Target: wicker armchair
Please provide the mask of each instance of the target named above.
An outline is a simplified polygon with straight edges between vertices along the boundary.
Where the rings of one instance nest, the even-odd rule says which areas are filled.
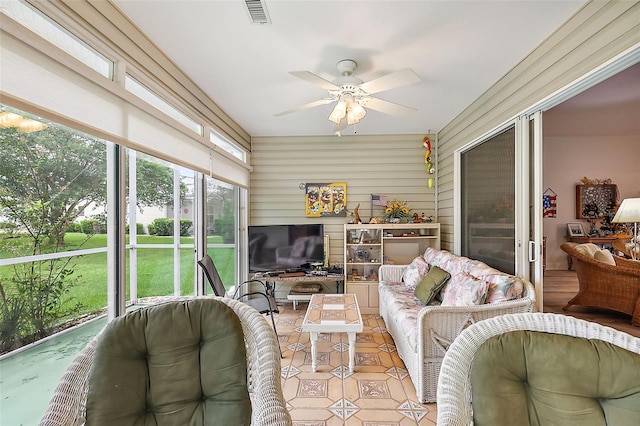
[[[579,283],[579,292],[567,304],[563,309],[567,310],[573,305],[581,305],[605,308],[631,315],[631,323],[635,326],[640,326],[640,261],[636,261],[613,256],[617,265],[610,265],[579,252],[575,249],[576,243],[565,243],[561,245],[561,249],[573,257],[576,267],[576,271]]]
[[[292,422],[283,397],[280,379],[281,365],[279,349],[275,333],[264,317],[254,309],[243,303],[232,299],[221,297],[207,297],[223,302],[233,310],[240,320],[246,348],[248,388],[252,406],[252,425],[291,425]],[[89,383],[89,375],[96,347],[101,337],[100,333],[81,351],[68,368],[57,387],[40,424],[49,426],[74,425],[84,424],[86,417],[86,406]],[[175,301],[191,300],[195,298],[167,298],[166,302]]]
[[[472,325],[461,333],[450,347],[443,360],[438,383],[437,400],[437,426],[468,426],[474,424],[472,393],[471,372],[475,354],[479,347],[492,337],[519,330],[527,330],[600,340],[640,355],[640,339],[605,326],[568,316],[548,313],[522,313],[520,314],[509,314],[491,318]]]

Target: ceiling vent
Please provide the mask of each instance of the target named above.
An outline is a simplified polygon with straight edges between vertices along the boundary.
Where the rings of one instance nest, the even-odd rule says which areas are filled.
[[[260,24],[264,24],[271,23],[268,12],[264,3],[264,0],[245,0],[246,5],[252,21],[254,23]]]

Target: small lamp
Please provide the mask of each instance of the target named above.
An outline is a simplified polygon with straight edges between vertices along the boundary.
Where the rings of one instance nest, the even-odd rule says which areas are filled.
[[[638,235],[638,222],[640,222],[640,198],[628,198],[623,200],[616,213],[612,221],[614,223],[633,223],[634,227],[633,234],[630,243],[626,244],[626,246],[630,251],[632,259],[636,260],[636,259],[640,258],[640,235]]]

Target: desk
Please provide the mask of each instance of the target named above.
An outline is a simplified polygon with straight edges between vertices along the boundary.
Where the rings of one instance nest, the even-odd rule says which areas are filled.
[[[587,243],[592,243],[601,246],[608,246],[612,247],[612,242],[618,238],[615,236],[609,236],[605,237],[597,236],[571,236],[566,238],[568,241],[580,244]],[[572,270],[572,259],[570,255],[567,255],[568,270]]]
[[[318,333],[346,332],[348,334],[349,348],[349,370],[353,373],[355,360],[355,348],[356,332],[363,332],[363,323],[355,294],[313,294],[302,324],[302,331],[310,333],[312,364],[312,371],[316,373],[317,365],[317,347]]]

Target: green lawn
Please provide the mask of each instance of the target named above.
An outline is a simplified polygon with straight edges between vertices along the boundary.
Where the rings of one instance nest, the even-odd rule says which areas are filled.
[[[78,285],[71,289],[69,304],[79,302],[83,305],[82,314],[95,312],[104,308],[107,303],[107,272],[106,268],[107,256],[106,252],[75,257],[68,266],[75,272],[71,276],[78,278]],[[138,298],[173,294],[174,263],[173,258],[173,248],[137,248],[137,276]],[[193,248],[180,249],[180,286],[182,295],[194,295],[194,269],[195,261]],[[209,253],[215,261],[224,282],[231,286],[234,281],[234,248],[210,248]],[[65,237],[65,251],[84,249],[106,247],[106,234],[96,234],[82,244],[87,235],[80,233],[68,233]],[[162,237],[142,235],[137,238],[137,244],[171,244],[174,237]],[[126,261],[127,280],[126,299],[130,301],[130,250],[128,250]],[[13,266],[2,266],[0,270],[0,279],[4,281],[14,274]],[[193,244],[193,237],[181,237],[181,244]],[[1,258],[11,258],[11,251],[2,249],[0,253]],[[209,243],[222,243],[222,238],[215,236],[208,239]],[[21,244],[20,239],[13,239],[11,243],[15,248]],[[7,246],[5,239],[3,247]]]

